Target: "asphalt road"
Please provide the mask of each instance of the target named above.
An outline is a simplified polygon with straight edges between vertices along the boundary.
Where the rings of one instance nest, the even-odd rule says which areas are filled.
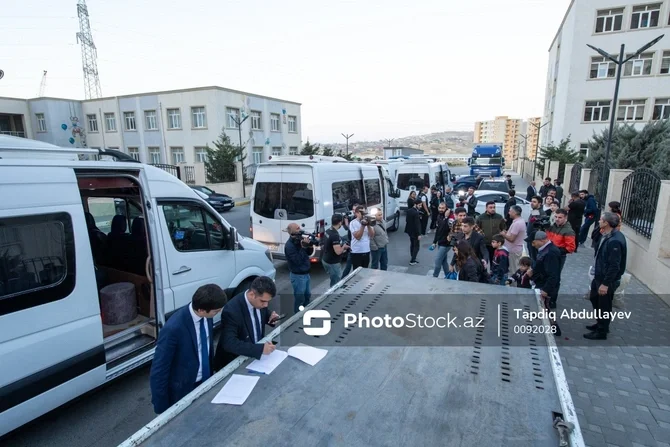
[[[0,444],[15,447],[41,446],[60,447],[99,447],[116,446],[154,418],[148,383],[150,366],[146,366],[105,386],[98,390],[54,411],[14,432],[10,437],[0,440]],[[421,276],[426,276],[432,268],[434,256],[428,247],[432,241],[432,235],[428,234],[421,242],[421,249],[418,256],[419,266],[409,266],[409,239],[404,233],[404,216],[402,217],[400,231],[390,234],[389,253],[389,269]],[[275,261],[277,272],[276,280],[280,296],[271,303],[271,307],[279,313],[292,313],[291,288],[288,279],[288,271],[284,261]],[[249,236],[249,205],[237,207],[222,214],[229,223],[237,228],[241,235]],[[329,284],[327,276],[320,265],[315,265],[312,270],[312,285],[313,297],[326,290]],[[516,175],[514,179],[517,189],[525,191],[527,184]],[[467,173],[467,168],[456,168],[454,174],[459,175]]]

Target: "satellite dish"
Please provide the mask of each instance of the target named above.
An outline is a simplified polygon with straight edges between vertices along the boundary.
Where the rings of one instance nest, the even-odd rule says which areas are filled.
[[[0,78],[1,80],[4,76],[4,71],[2,70],[0,70]]]

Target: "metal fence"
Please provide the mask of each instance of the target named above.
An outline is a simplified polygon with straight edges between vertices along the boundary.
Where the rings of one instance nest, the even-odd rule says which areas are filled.
[[[569,188],[568,192],[571,193],[579,190],[580,186],[581,176],[583,165],[580,163],[575,163],[571,170],[569,184],[568,186]]]
[[[245,167],[244,168],[244,183],[247,184],[253,184],[256,172],[258,165],[256,164],[252,164]]]
[[[604,162],[598,162],[592,167],[588,186],[589,193],[593,194],[601,210],[606,206],[605,202],[607,194],[608,180],[611,166],[607,166],[604,170]],[[603,173],[605,177],[604,183],[600,180],[603,178]]]
[[[159,168],[171,174],[180,179],[181,179],[181,170],[179,166],[164,164],[152,164],[152,166]]]
[[[193,185],[196,183],[195,180],[195,167],[193,166],[184,166],[184,178],[183,180],[186,184]]]
[[[621,205],[622,217],[623,222],[648,239],[651,239],[653,228],[654,220],[657,208],[661,185],[661,178],[657,173],[647,168],[640,168],[631,173],[624,179],[622,187]]]

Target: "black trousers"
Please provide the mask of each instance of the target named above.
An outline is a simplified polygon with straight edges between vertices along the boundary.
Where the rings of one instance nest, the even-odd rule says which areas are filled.
[[[488,261],[489,265],[489,269],[491,267],[494,257],[495,250],[491,245],[487,245],[486,247],[489,255],[489,259]],[[479,255],[479,253],[476,254]]]
[[[562,270],[563,270],[567,257],[567,255],[562,255],[560,258],[560,274],[562,274]]]
[[[602,283],[595,279],[591,282],[590,299],[594,310],[602,312],[612,312],[613,308],[612,304],[613,302],[613,296],[616,290],[617,286],[609,287],[607,293],[604,295],[599,295],[598,290]],[[606,333],[609,331],[609,327],[611,320],[608,318],[596,318],[597,324],[597,332]]]
[[[436,209],[431,209],[431,219],[430,228],[431,230],[436,228],[437,224],[438,214],[438,210]]]
[[[416,257],[419,251],[420,246],[420,242],[418,238],[418,236],[414,236],[410,235],[410,253],[411,259],[410,263],[416,261]]]
[[[420,218],[422,235],[425,235],[426,233],[427,227],[428,225],[429,215],[425,213],[423,213]]]
[[[352,267],[352,271],[359,267],[368,268],[370,261],[370,252],[365,253],[351,253]]]

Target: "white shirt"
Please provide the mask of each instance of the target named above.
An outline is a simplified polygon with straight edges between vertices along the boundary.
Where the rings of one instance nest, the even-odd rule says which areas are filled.
[[[200,321],[204,318],[197,315],[193,309],[191,304],[188,305],[194,323],[196,336],[197,340],[197,350],[198,354],[199,366],[198,372],[196,378],[196,382],[199,382],[202,378],[202,360],[201,349],[200,326]],[[209,328],[206,320],[204,324],[208,340],[206,340],[207,351],[209,355]]]
[[[247,307],[249,312],[252,325],[253,334],[252,335],[254,343],[257,343],[259,340],[256,339],[257,335],[256,319],[254,317],[254,313],[256,313],[259,322],[261,322],[261,317],[260,310],[253,307],[249,301],[247,296],[248,290],[244,294]]]
[[[358,219],[355,219],[350,223],[349,227],[352,237],[351,243],[350,245],[351,249],[351,253],[370,253],[370,240],[367,227],[364,229],[363,234],[360,240],[355,238],[354,233],[360,230],[362,225]]]

